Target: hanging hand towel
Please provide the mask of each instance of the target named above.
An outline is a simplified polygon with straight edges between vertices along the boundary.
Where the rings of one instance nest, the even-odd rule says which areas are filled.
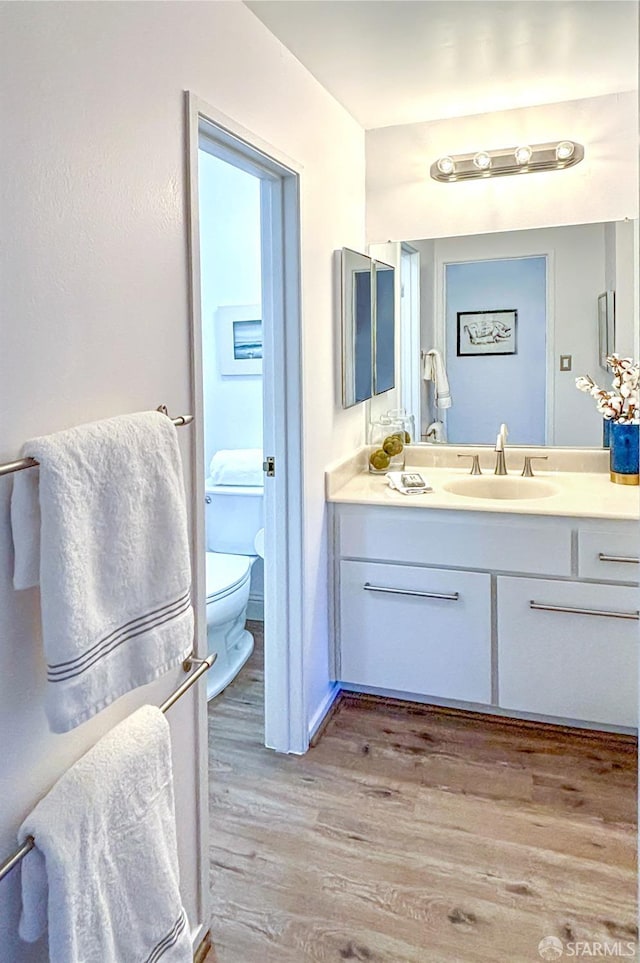
[[[33,834],[37,846],[22,860],[22,914],[19,933],[25,941],[34,942],[48,929],[50,963],[158,963],[192,963],[192,950],[189,926],[180,900],[169,725],[159,709],[145,705],[113,729],[64,774],[24,822],[18,835],[21,842]]]
[[[425,381],[433,381],[435,390],[436,406],[440,409],[446,409],[451,407],[452,403],[449,384],[443,359],[441,354],[437,349],[432,349],[425,354],[424,361],[424,367],[423,376]]]
[[[43,642],[47,667],[46,710],[52,732],[65,732],[82,723],[129,690],[149,682],[183,661],[192,649],[193,617],[190,601],[191,576],[183,479],[175,426],[167,416],[158,412],[144,412],[90,424],[29,441],[22,454],[39,460],[40,466],[15,475],[12,503],[12,521],[16,560],[13,583],[17,589],[40,583]],[[39,559],[33,560],[39,541],[33,527],[40,528]],[[33,473],[39,473],[39,486],[34,485]]]

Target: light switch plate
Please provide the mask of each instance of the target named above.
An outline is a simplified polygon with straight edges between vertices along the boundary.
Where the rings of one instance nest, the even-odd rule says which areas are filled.
[[[572,355],[560,355],[560,371],[567,372],[572,371]]]

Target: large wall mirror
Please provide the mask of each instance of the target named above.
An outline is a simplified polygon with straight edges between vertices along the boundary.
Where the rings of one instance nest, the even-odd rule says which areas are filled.
[[[403,390],[403,399],[419,423],[422,441],[455,444],[493,444],[501,422],[509,424],[509,442],[516,445],[547,445],[567,447],[601,447],[602,422],[591,399],[575,389],[575,377],[588,373],[599,383],[608,385],[611,376],[601,368],[603,340],[620,355],[633,355],[637,310],[635,286],[635,221],[588,224],[470,236],[411,240],[403,245],[420,263],[419,317],[412,317],[404,302],[411,295],[402,270],[402,383],[414,385],[411,397]],[[440,352],[449,385],[450,408],[430,354],[434,350]]]
[[[394,267],[347,248],[341,250],[342,364],[342,407],[349,407],[395,388],[395,332]]]

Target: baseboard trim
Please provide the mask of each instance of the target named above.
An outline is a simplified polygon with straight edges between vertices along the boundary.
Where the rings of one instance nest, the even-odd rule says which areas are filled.
[[[194,953],[194,963],[204,963],[205,958],[212,949],[213,946],[211,936],[211,932],[207,931],[195,950]]]
[[[386,704],[400,703],[413,706],[417,704],[423,705],[426,710],[430,709],[464,716],[469,719],[474,715],[478,718],[482,716],[498,718],[501,724],[522,727],[530,726],[537,728],[544,726],[565,730],[575,735],[579,733],[586,737],[596,735],[599,739],[604,734],[627,737],[637,738],[638,732],[637,728],[555,717],[502,708],[497,706],[441,698],[342,682],[341,687],[344,696],[354,695]]]
[[[309,746],[312,747],[316,745],[339,704],[342,691],[340,684],[335,681],[317,708],[309,724],[308,728]]]

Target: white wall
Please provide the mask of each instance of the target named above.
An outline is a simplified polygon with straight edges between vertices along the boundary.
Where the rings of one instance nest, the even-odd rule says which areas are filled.
[[[167,403],[171,412],[186,412],[191,405],[183,91],[189,89],[301,163],[303,346],[304,350],[305,632],[306,703],[310,717],[328,688],[327,562],[323,466],[362,442],[363,412],[338,409],[333,378],[337,331],[333,310],[332,252],[343,245],[364,248],[364,138],[359,127],[241,3],[8,3],[2,4],[2,149],[0,178],[3,188],[1,219],[6,243],[2,255],[2,350],[0,354],[0,460],[13,460],[25,438],[89,420]],[[105,731],[144,701],[159,701],[179,682],[179,670],[124,698],[91,722],[64,736],[49,735],[42,710],[44,681],[36,592],[13,593],[10,581],[12,554],[7,508],[12,481],[0,478],[0,783],[0,854],[13,851],[18,824],[57,776]],[[174,743],[183,895],[192,926],[199,924],[196,732],[193,697],[185,697],[170,713]],[[15,939],[16,873],[0,884],[0,959],[18,963],[46,960],[43,947],[29,954]],[[180,433],[189,490],[190,434],[186,428]]]
[[[262,448],[262,376],[249,374],[231,375],[220,372],[220,340],[217,336],[217,310],[224,306],[261,304],[260,182],[258,178],[200,149],[199,154],[199,205],[201,248],[201,277],[205,436],[205,466],[209,465],[213,454],[222,448]]]
[[[620,220],[638,217],[638,114],[636,93],[624,93],[576,101],[372,130],[366,132],[367,174],[367,238],[371,242],[482,233],[567,224]],[[585,146],[585,158],[579,165],[563,171],[453,183],[439,183],[429,177],[430,164],[442,155],[565,139],[577,140]]]
[[[638,272],[638,261],[640,254],[638,247],[638,222],[617,222],[615,226],[615,231],[613,240],[615,253],[614,262],[614,272],[611,287],[615,292],[616,339],[616,352],[622,356],[638,357],[638,338],[639,332],[638,315],[639,308],[637,294]]]

